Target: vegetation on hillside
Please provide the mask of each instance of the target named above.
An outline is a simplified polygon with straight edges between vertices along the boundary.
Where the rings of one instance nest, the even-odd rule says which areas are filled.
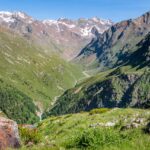
[[[50,109],[42,116],[44,117],[48,115],[59,115],[69,113],[74,113],[82,111],[88,111],[94,108],[105,107],[109,108],[118,107],[133,107],[150,108],[150,72],[149,68],[150,62],[149,56],[150,52],[150,34],[148,34],[142,41],[138,43],[135,51],[130,55],[125,59],[127,59],[122,66],[117,67],[100,73],[80,83],[73,88],[66,91],[58,100],[54,105],[52,109]]]
[[[39,117],[36,114],[37,108],[34,104],[31,98],[26,95],[17,89],[10,85],[6,83],[2,80],[0,78],[0,110],[7,115],[7,117],[12,119],[16,121],[18,122],[16,123],[34,123],[39,121]]]
[[[15,89],[19,89],[18,95],[21,93],[30,97],[33,101],[39,108],[43,110],[52,104],[56,97],[63,93],[65,90],[74,86],[79,78],[82,77],[82,73],[80,67],[68,62],[61,58],[58,54],[54,53],[48,54],[44,48],[39,47],[35,45],[30,41],[24,39],[24,38],[17,34],[2,28],[0,31],[0,78],[5,81]],[[5,111],[8,117],[17,121],[22,122],[28,121],[29,115],[24,114],[21,116],[16,113],[20,111],[17,106],[16,108],[14,103],[14,113]],[[0,103],[0,107],[3,107],[4,103]],[[17,120],[16,116],[21,119],[22,121]],[[10,94],[8,90],[5,94]],[[11,103],[13,104],[13,98]],[[15,95],[13,97],[15,100]],[[10,105],[6,107],[9,108]],[[35,107],[33,104],[33,109]],[[30,115],[31,119],[32,121],[32,117]],[[22,119],[24,116],[24,121]],[[4,101],[3,99],[0,101]],[[16,94],[17,96],[17,91]],[[21,103],[21,98],[20,100]]]
[[[69,63],[64,60],[58,55],[54,53],[46,53],[46,50],[42,48],[37,46],[21,37],[19,35],[10,33],[10,31],[5,30],[1,30],[0,33],[0,71],[1,69],[0,76],[1,78],[7,80],[10,84],[19,89],[24,93],[31,97],[33,100],[38,102],[45,107],[50,104],[54,97],[60,95],[65,90],[74,86],[76,82],[82,75],[80,68],[73,64]]]

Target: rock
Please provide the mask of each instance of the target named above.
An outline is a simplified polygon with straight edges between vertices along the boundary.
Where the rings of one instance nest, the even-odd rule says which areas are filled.
[[[131,124],[131,128],[137,128],[141,125],[139,124],[134,122]]]
[[[1,117],[0,118],[0,149],[3,150],[4,150],[9,147],[12,148],[19,148],[20,146],[20,142],[19,142],[20,140],[19,136],[18,127],[17,123],[12,120]]]
[[[105,123],[99,123],[91,124],[88,126],[94,128],[99,127],[112,127],[116,125],[116,122],[107,122]]]
[[[116,123],[114,122],[108,122],[104,125],[107,127],[112,127],[116,125]]]
[[[134,121],[139,124],[144,124],[144,118],[138,118]]]
[[[26,146],[29,147],[31,147],[35,144],[32,142],[28,142]]]
[[[122,126],[121,130],[125,130],[130,129],[137,128],[141,126],[145,125],[145,119],[143,118],[132,118],[130,123],[126,125]]]

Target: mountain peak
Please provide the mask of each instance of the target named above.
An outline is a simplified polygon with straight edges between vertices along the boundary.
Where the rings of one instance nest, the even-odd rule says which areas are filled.
[[[30,21],[34,19],[26,14],[26,13],[18,11],[14,12],[4,11],[0,11],[0,21],[2,21],[8,23],[15,22],[16,18],[18,18],[22,20],[31,20],[28,22],[32,22]]]
[[[99,22],[100,19],[98,17],[94,17],[90,19],[94,21],[96,22]]]

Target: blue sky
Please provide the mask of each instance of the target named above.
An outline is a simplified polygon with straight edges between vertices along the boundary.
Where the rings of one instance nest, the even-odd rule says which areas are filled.
[[[23,11],[37,19],[57,19],[61,17],[73,19],[80,18],[89,18],[95,16],[103,18],[110,19],[116,22],[127,19],[132,18],[134,18],[150,10],[150,0],[0,0],[0,10],[11,11]]]

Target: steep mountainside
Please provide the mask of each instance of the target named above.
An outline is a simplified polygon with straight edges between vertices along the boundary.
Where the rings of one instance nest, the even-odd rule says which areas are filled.
[[[110,68],[115,67],[121,64],[124,60],[129,55],[134,51],[136,50],[136,45],[150,30],[150,12],[148,12],[136,19],[123,21],[114,25],[106,31],[101,35],[99,35],[90,42],[80,53],[76,59],[83,63],[88,67],[91,69],[96,68],[100,70],[104,70]],[[121,61],[120,63],[119,61],[120,59]]]
[[[149,68],[150,64],[150,33],[144,39],[135,46],[137,49],[123,60],[127,60],[125,61],[123,66],[104,72],[102,72],[94,77],[92,77],[81,83],[74,88],[66,91],[58,100],[50,111],[47,112],[48,115],[54,115],[86,111],[99,107],[110,107],[108,108],[117,107],[143,107],[145,108],[150,107],[150,72]]]
[[[12,28],[15,32],[19,33],[31,41],[31,40],[35,43],[41,46],[45,52],[50,53],[48,52],[54,51],[59,53],[65,58],[69,60],[76,56],[79,52],[80,49],[82,48],[95,36],[94,32],[95,27],[100,33],[102,33],[106,30],[112,25],[112,21],[100,19],[95,17],[91,19],[83,19],[75,20],[63,19],[63,18],[56,20],[45,20],[43,21],[35,20],[31,17],[24,13],[20,12],[0,12],[0,25],[7,27],[12,30]]]
[[[11,118],[19,123],[33,123],[40,120],[36,113],[38,110],[38,109],[34,104],[31,98],[26,95],[21,91],[20,91],[16,88],[8,84],[2,80],[0,78],[0,110],[6,115],[10,118]]]

